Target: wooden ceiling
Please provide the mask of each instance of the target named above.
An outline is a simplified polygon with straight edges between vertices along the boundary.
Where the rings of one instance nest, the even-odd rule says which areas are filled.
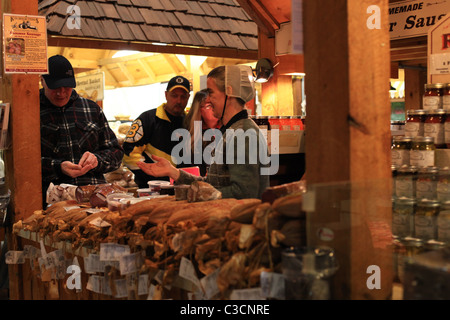
[[[256,64],[255,60],[214,57],[207,57],[173,54],[140,52],[121,57],[113,58],[114,54],[118,53],[121,50],[110,50],[70,47],[56,47],[52,46],[48,48],[48,57],[56,54],[60,54],[68,58],[72,64],[77,76],[94,73],[101,71],[105,73],[105,89],[110,89],[122,87],[139,86],[162,82],[166,82],[175,75],[182,75],[193,81],[195,76],[205,75],[216,66],[228,64],[248,64],[254,66]]]
[[[87,73],[93,73],[99,70],[105,73],[105,88],[112,88],[143,85],[167,81],[175,75],[183,75],[195,83],[201,75],[207,74],[214,67],[224,64],[246,64],[255,65],[258,55],[257,26],[243,8],[234,0],[107,0],[94,0],[90,1],[76,0],[57,1],[53,0],[39,0],[39,14],[47,17],[48,43],[48,56],[59,54],[66,56],[74,66],[77,76]],[[72,4],[80,8],[80,28],[70,28],[69,23],[74,18],[67,11]],[[116,53],[124,50],[130,50],[138,52],[124,57],[113,58]]]

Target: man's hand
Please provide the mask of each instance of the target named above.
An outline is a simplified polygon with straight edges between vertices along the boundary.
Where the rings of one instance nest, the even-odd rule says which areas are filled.
[[[65,161],[61,163],[61,169],[64,174],[73,178],[81,176],[98,166],[98,162],[97,157],[93,154],[89,152],[85,152],[80,160],[79,164],[75,164],[69,161]]]
[[[137,166],[143,171],[147,174],[152,176],[157,177],[167,176],[171,178],[175,181],[178,179],[180,174],[178,169],[173,166],[169,161],[163,158],[153,155],[152,154],[152,159],[156,162],[154,163],[137,162]]]
[[[98,163],[97,157],[92,153],[87,151],[87,152],[84,153],[79,162],[79,164],[81,167],[90,166],[91,168],[92,169],[97,167]]]

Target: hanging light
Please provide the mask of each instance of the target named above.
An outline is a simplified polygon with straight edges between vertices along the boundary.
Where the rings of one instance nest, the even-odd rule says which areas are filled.
[[[260,83],[264,83],[268,81],[273,75],[273,67],[271,62],[269,59],[263,58],[258,61],[256,65],[256,69],[252,70],[254,71],[254,81]]]

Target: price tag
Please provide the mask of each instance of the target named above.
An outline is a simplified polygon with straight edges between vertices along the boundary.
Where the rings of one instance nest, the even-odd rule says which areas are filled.
[[[205,297],[206,299],[210,299],[220,292],[220,291],[217,284],[217,280],[219,272],[219,268],[212,273],[204,277],[200,280],[201,284],[205,291]]]
[[[121,245],[113,243],[101,243],[100,246],[100,261],[119,261],[121,256],[125,255],[130,254],[130,247],[127,245]]]
[[[126,279],[117,279],[115,280],[114,280],[116,292],[115,298],[123,298],[128,296]]]
[[[6,264],[23,264],[25,261],[24,251],[9,251],[7,253],[6,251],[5,261],[6,259]]]
[[[262,293],[265,298],[274,298],[280,300],[285,300],[285,279],[283,275],[278,273],[268,272],[262,272],[260,277],[261,283],[261,287]]]
[[[149,274],[143,274],[139,276],[138,285],[138,295],[148,295],[149,290],[148,287],[149,282],[148,275]]]
[[[230,295],[230,300],[265,300],[263,296],[261,288],[253,288],[249,289],[241,289],[233,290]]]
[[[119,262],[119,266],[120,274],[123,275],[127,275],[129,274],[138,272],[144,261],[143,260],[142,252],[137,252],[139,253],[134,253],[126,255],[122,255],[120,258]]]
[[[179,276],[191,282],[199,288],[202,288],[199,280],[196,274],[196,272],[194,266],[191,261],[187,259],[183,256],[181,259],[179,271]]]

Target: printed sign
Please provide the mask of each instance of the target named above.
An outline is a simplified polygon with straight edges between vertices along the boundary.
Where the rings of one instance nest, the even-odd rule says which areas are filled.
[[[4,67],[5,73],[32,73],[43,74],[48,73],[47,48],[47,37],[46,20],[45,16],[33,16],[9,14],[3,14],[3,37]]]
[[[104,79],[105,77],[103,72],[93,74],[79,77],[76,77],[76,91],[81,97],[95,101],[99,101],[104,99]]]
[[[389,24],[390,40],[421,36],[426,36],[430,27],[434,25],[450,11],[450,0],[423,0],[421,1],[416,0],[406,1],[396,2],[389,5]]]

